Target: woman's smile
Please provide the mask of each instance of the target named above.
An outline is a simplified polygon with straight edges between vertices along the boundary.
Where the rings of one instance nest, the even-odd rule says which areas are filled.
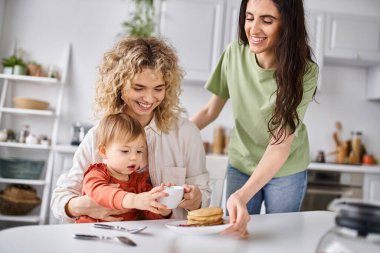
[[[153,104],[153,103],[137,102],[136,102],[139,106],[141,110],[150,110],[152,108]]]
[[[250,43],[253,44],[259,44],[266,40],[268,38],[266,37],[260,37],[254,36],[250,36],[249,39],[250,39]]]

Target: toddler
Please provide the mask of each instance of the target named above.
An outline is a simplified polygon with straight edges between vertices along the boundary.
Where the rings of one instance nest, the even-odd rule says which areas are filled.
[[[127,209],[126,213],[119,215],[125,220],[148,219],[157,219],[168,218],[172,215],[172,210],[156,201],[157,199],[167,196],[167,193],[163,192],[164,185],[158,186],[153,188],[150,180],[147,162],[145,131],[139,122],[124,113],[118,113],[109,115],[103,118],[96,130],[96,138],[98,147],[98,151],[104,162],[90,165],[84,175],[83,188],[83,194],[88,196],[96,203],[104,207],[120,210]],[[88,216],[81,216],[77,219],[76,223],[95,222],[101,222],[104,220],[94,219]]]

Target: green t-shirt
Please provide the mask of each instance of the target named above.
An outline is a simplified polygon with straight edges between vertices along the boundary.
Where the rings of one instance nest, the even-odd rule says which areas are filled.
[[[229,161],[232,166],[249,175],[254,171],[265,151],[270,140],[270,134],[267,127],[273,111],[276,97],[275,92],[277,88],[276,82],[273,76],[275,70],[266,70],[261,68],[257,63],[255,55],[250,50],[248,46],[244,46],[237,41],[229,45],[221,57],[216,68],[205,86],[212,93],[224,99],[230,99],[234,116],[234,127],[231,132],[230,141],[228,149],[229,155]],[[304,76],[304,89],[303,98],[297,109],[297,112],[301,123],[296,130],[289,157],[275,177],[287,176],[305,170],[310,161],[309,154],[309,145],[306,127],[302,122],[308,105],[311,101],[317,85],[318,70],[316,64],[313,63],[311,70]]]

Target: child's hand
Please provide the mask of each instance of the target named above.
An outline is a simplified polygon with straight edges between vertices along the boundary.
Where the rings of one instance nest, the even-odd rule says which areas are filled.
[[[171,209],[163,208],[165,209],[158,208],[158,214],[164,217],[164,218],[168,218],[170,217],[166,217],[169,216],[172,212],[172,210]]]
[[[167,215],[170,213],[170,209],[169,209],[164,205],[158,202],[157,199],[168,196],[167,192],[163,192],[164,188],[164,187],[163,183],[159,186],[155,187],[151,190],[149,192],[145,192],[137,194],[136,197],[135,205],[137,209],[143,210],[147,210],[157,214],[161,214],[163,209],[168,210],[168,212],[164,211]]]

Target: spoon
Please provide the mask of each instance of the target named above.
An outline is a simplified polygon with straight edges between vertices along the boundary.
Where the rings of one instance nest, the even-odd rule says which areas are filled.
[[[133,234],[139,233],[146,229],[147,227],[148,226],[140,227],[141,228],[128,229],[124,227],[120,226],[116,226],[104,224],[95,223],[94,226],[96,228],[109,229],[114,230],[118,230],[127,232]]]
[[[116,238],[122,243],[131,246],[137,246],[137,244],[133,241],[127,237],[123,236],[109,237],[105,236],[101,236],[84,234],[74,234],[73,237],[74,239],[91,240],[113,240]]]

